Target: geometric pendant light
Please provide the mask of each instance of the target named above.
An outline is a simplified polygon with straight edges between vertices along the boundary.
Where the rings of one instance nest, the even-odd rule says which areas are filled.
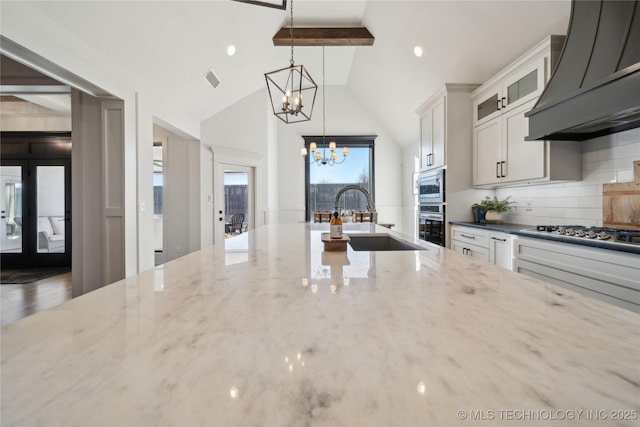
[[[317,89],[317,85],[303,65],[296,66],[294,62],[293,49],[293,0],[291,2],[291,21],[290,25],[291,47],[291,51],[290,66],[264,74],[266,81],[272,108],[274,115],[286,123],[293,123],[311,120]]]

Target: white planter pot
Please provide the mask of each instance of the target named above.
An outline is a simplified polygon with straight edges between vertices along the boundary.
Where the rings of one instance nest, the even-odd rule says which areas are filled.
[[[502,213],[496,211],[490,210],[485,212],[485,220],[490,221],[501,221],[502,219]]]

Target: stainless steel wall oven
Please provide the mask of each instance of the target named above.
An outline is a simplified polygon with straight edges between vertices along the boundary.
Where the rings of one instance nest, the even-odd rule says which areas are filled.
[[[426,171],[419,174],[419,203],[445,203],[445,181],[444,177],[445,171],[444,169],[437,169],[439,170]]]
[[[418,224],[419,238],[442,246],[446,246],[445,237],[445,169],[439,169],[421,172],[419,176],[419,219]]]
[[[441,203],[421,203],[419,206],[419,238],[426,241],[442,246],[445,246],[445,205]]]

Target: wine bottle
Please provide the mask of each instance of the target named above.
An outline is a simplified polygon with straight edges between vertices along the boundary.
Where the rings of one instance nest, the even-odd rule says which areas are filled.
[[[335,239],[341,239],[342,237],[342,221],[338,214],[337,210],[332,217],[330,224],[330,238]]]

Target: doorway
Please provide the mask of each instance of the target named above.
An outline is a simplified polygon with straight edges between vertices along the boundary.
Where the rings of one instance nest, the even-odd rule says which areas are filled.
[[[12,138],[4,134],[2,139],[3,157],[0,164],[0,256],[3,270],[8,269],[42,267],[71,267],[71,162],[70,158],[71,144],[70,138],[66,137],[47,138],[41,135],[24,138]]]
[[[254,168],[247,166],[223,164],[223,192],[224,196],[223,207],[223,213],[224,237],[225,265],[240,264],[249,262],[249,241],[247,231],[255,227]]]
[[[249,167],[234,166],[224,170],[224,207],[225,229],[225,238],[228,239],[248,231],[249,227],[249,223],[253,220],[250,192],[252,189],[250,185],[250,179],[251,171]]]

